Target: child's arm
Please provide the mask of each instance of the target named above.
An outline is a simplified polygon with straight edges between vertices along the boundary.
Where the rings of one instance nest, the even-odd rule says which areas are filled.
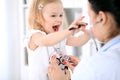
[[[73,34],[73,33],[78,31],[78,29],[72,30],[67,29],[65,30],[60,31],[52,33],[51,33],[47,35],[42,35],[42,34],[38,32],[32,35],[32,36],[29,43],[29,47],[33,50],[34,50],[39,46],[51,46],[56,44],[57,43],[58,43],[66,38],[71,37],[69,36]],[[81,18],[82,17],[79,18],[72,23],[71,26],[72,27],[78,28],[78,25],[82,23],[81,21],[83,17]]]
[[[73,31],[66,30],[62,30],[57,32],[56,32],[48,34],[49,35],[41,35],[39,32],[32,35],[32,40],[36,45],[41,46],[49,46],[54,45],[63,40],[72,34],[73,34]]]
[[[68,29],[66,30],[59,31],[57,32],[51,33],[47,35],[43,35],[39,32],[33,34],[31,37],[28,45],[31,50],[35,50],[38,46],[51,46],[56,44],[63,40],[72,34],[73,34],[73,31],[69,31]]]

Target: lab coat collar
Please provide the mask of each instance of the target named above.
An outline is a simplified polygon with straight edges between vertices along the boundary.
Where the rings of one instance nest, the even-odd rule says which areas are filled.
[[[99,53],[107,51],[109,48],[116,44],[120,42],[120,35],[117,36],[105,44],[98,52]]]

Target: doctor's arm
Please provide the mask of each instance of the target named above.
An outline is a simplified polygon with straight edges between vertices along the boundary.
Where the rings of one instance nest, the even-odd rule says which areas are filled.
[[[72,36],[68,37],[67,44],[67,45],[72,46],[82,46],[87,43],[90,39],[90,35],[89,30],[83,28],[83,30],[81,27],[82,34],[80,34],[77,36]]]

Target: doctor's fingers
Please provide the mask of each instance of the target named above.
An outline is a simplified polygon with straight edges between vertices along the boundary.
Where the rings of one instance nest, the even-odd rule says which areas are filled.
[[[78,64],[80,60],[80,58],[75,56],[70,55],[66,55],[69,57],[69,62],[74,64]]]
[[[71,71],[73,72],[73,71],[75,67],[75,66],[72,65],[72,63],[66,62],[64,65],[68,66]]]
[[[71,55],[67,55],[68,59],[69,57],[69,62],[73,62],[72,63],[76,62],[76,58],[78,57]]]

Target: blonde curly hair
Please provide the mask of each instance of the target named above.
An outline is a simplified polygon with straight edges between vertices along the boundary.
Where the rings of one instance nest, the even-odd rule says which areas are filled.
[[[42,25],[43,25],[45,20],[44,19],[42,12],[42,9],[48,4],[54,2],[60,2],[62,4],[61,0],[32,0],[30,6],[29,5],[29,10],[28,14],[29,12],[28,17],[28,21],[29,29],[36,29],[44,31],[44,29]]]

